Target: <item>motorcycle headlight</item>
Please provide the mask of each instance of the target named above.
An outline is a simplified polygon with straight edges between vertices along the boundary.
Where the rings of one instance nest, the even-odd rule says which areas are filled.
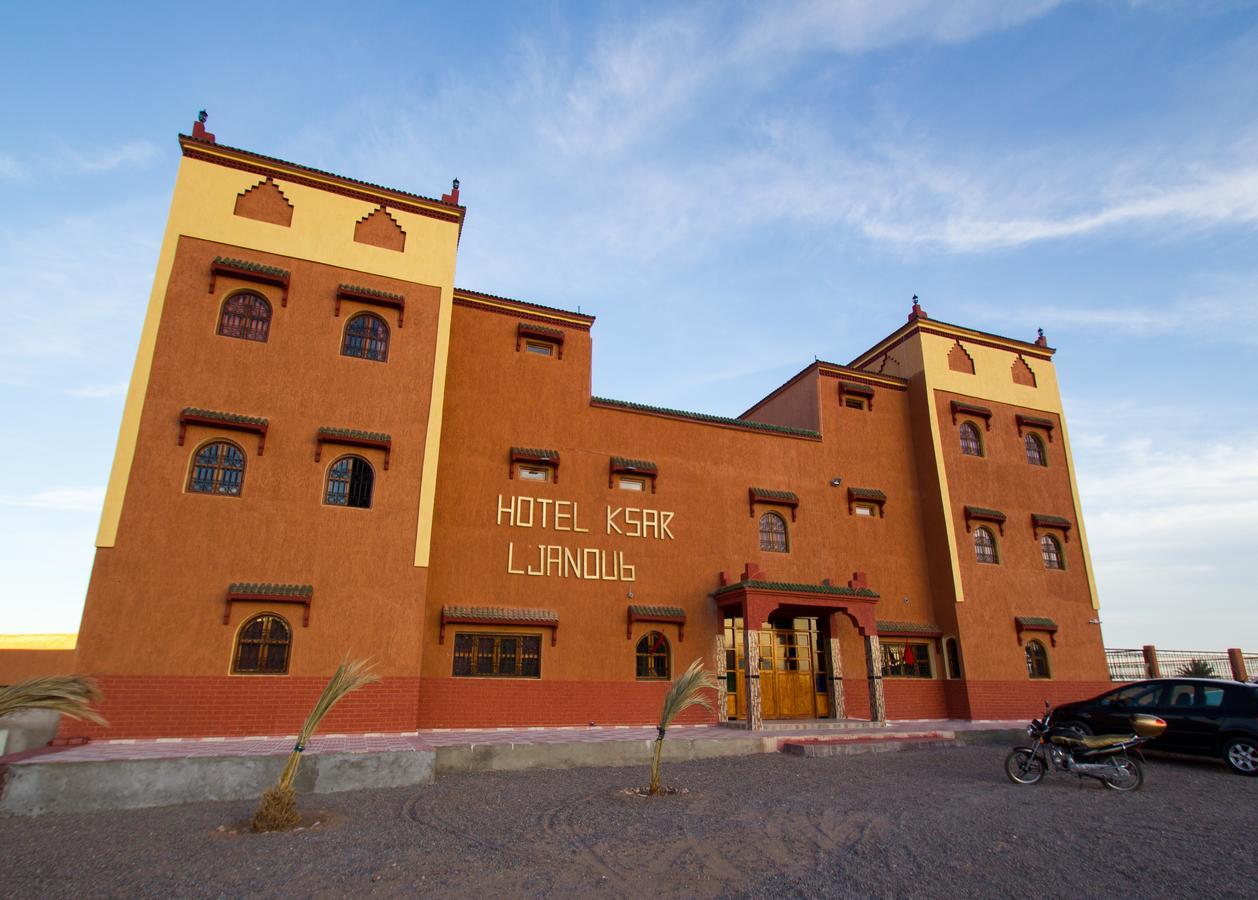
[[[1026,729],[1027,734],[1033,736],[1034,734],[1034,727],[1030,725],[1028,725]]]

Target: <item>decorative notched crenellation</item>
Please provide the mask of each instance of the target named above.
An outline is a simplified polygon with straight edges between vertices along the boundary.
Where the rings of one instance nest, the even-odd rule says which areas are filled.
[[[405,248],[406,234],[399,223],[384,206],[379,206],[356,223],[354,234],[354,241],[403,253]]]
[[[955,341],[948,354],[948,365],[951,370],[966,374],[975,374],[975,364],[973,358],[959,341]]]
[[[1037,380],[1034,371],[1022,356],[1018,355],[1014,360],[1011,366],[1011,373],[1012,381],[1017,384],[1033,388],[1037,387]]]
[[[293,205],[270,176],[242,192],[235,199],[234,215],[290,228],[294,209]]]

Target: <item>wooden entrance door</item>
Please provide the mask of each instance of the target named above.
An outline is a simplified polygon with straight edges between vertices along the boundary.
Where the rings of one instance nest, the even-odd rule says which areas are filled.
[[[818,631],[816,618],[799,618],[791,621],[789,627],[765,627],[760,630],[760,654],[759,665],[762,713],[763,719],[821,718],[829,713],[824,677],[827,670],[823,641]],[[726,642],[728,711],[731,718],[745,719],[745,660],[743,656],[743,632],[741,619],[726,619]]]

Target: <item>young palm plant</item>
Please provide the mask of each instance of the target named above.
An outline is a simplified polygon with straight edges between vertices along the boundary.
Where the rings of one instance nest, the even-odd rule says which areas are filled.
[[[251,822],[251,829],[256,832],[288,830],[296,826],[299,820],[293,783],[306,744],[322,720],[337,702],[350,693],[378,679],[370,670],[370,664],[365,660],[351,661],[347,658],[335,672],[302,726],[294,749],[291,753],[277,783],[265,791]]]
[[[1215,675],[1213,668],[1209,662],[1203,659],[1193,658],[1187,663],[1181,666],[1178,674],[1182,677],[1213,678]]]
[[[51,676],[28,679],[0,689],[0,717],[25,710],[36,709],[53,710],[70,717],[106,726],[106,720],[91,706],[101,700],[101,693],[93,680],[81,675],[61,676]]]
[[[717,691],[717,685],[713,676],[702,668],[702,660],[696,659],[689,667],[670,687],[665,697],[653,753],[649,791],[651,795],[661,794],[660,771],[662,748],[667,729],[681,712],[693,705],[701,705],[710,711],[714,711],[711,701],[702,693],[708,690]]]

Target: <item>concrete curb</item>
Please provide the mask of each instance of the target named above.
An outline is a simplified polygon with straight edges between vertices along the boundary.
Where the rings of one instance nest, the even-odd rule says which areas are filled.
[[[198,802],[256,798],[278,779],[288,757],[277,755],[68,762],[29,762],[5,767],[0,788],[0,813],[25,816],[140,808]],[[434,778],[435,754],[431,751],[403,751],[399,752],[314,754],[304,758],[294,786],[299,793],[320,794],[351,790],[408,786],[430,783]]]
[[[575,742],[524,744],[491,744],[441,747],[436,750],[436,773],[440,775],[459,772],[514,771],[538,768],[564,768],[649,765],[655,742],[649,738],[619,741]],[[781,738],[777,736],[703,739],[666,738],[662,757],[665,762],[675,762],[777,752]]]

